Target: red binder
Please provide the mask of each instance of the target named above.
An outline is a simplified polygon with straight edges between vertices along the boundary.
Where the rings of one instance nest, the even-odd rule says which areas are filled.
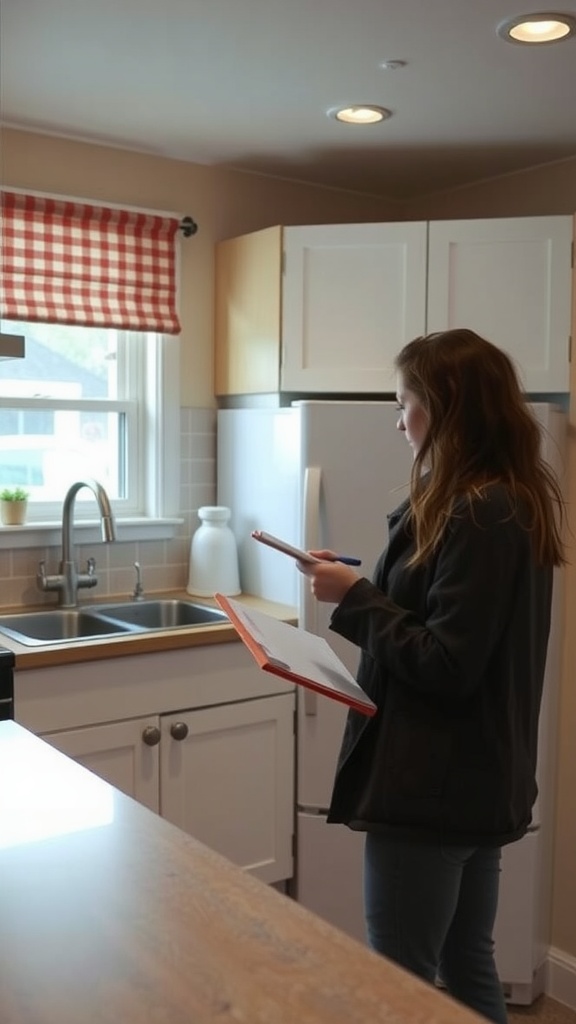
[[[216,592],[215,600],[229,617],[239,636],[256,661],[260,668],[303,686],[343,703],[368,716],[373,716],[378,708],[365,693],[334,652],[325,639],[275,618]]]

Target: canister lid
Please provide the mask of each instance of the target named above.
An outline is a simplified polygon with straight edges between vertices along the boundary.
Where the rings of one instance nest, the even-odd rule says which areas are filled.
[[[198,515],[201,520],[212,521],[227,521],[231,515],[231,511],[228,507],[222,506],[203,506],[198,509]]]

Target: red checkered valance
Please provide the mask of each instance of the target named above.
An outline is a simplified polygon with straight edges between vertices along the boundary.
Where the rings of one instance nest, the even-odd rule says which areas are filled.
[[[1,192],[0,279],[0,315],[5,319],[105,327],[176,334],[181,330],[176,307],[176,253],[175,238],[179,220],[143,213],[98,207],[70,201],[6,192]]]

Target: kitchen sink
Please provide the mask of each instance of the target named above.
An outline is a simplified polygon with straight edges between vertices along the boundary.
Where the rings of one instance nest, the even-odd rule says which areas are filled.
[[[228,621],[228,617],[223,611],[184,600],[174,599],[162,599],[102,606],[98,608],[98,614],[109,619],[147,630],[166,629],[198,626]]]
[[[80,639],[92,639],[105,636],[129,633],[131,628],[126,624],[110,621],[86,611],[78,609],[54,609],[43,612],[33,612],[0,616],[0,632],[10,636],[25,645],[34,646],[57,643]]]
[[[71,609],[56,608],[38,612],[24,612],[13,615],[0,615],[0,633],[4,633],[26,646],[37,646],[61,643],[85,639],[100,639],[112,636],[141,634],[154,631],[196,627],[229,621],[227,615],[222,611],[185,600],[161,599],[93,606],[88,609],[75,608]]]

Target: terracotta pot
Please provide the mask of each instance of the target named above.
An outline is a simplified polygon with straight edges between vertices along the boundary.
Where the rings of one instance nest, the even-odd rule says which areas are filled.
[[[20,525],[25,524],[27,512],[27,500],[13,501],[0,500],[0,517],[4,525]]]

